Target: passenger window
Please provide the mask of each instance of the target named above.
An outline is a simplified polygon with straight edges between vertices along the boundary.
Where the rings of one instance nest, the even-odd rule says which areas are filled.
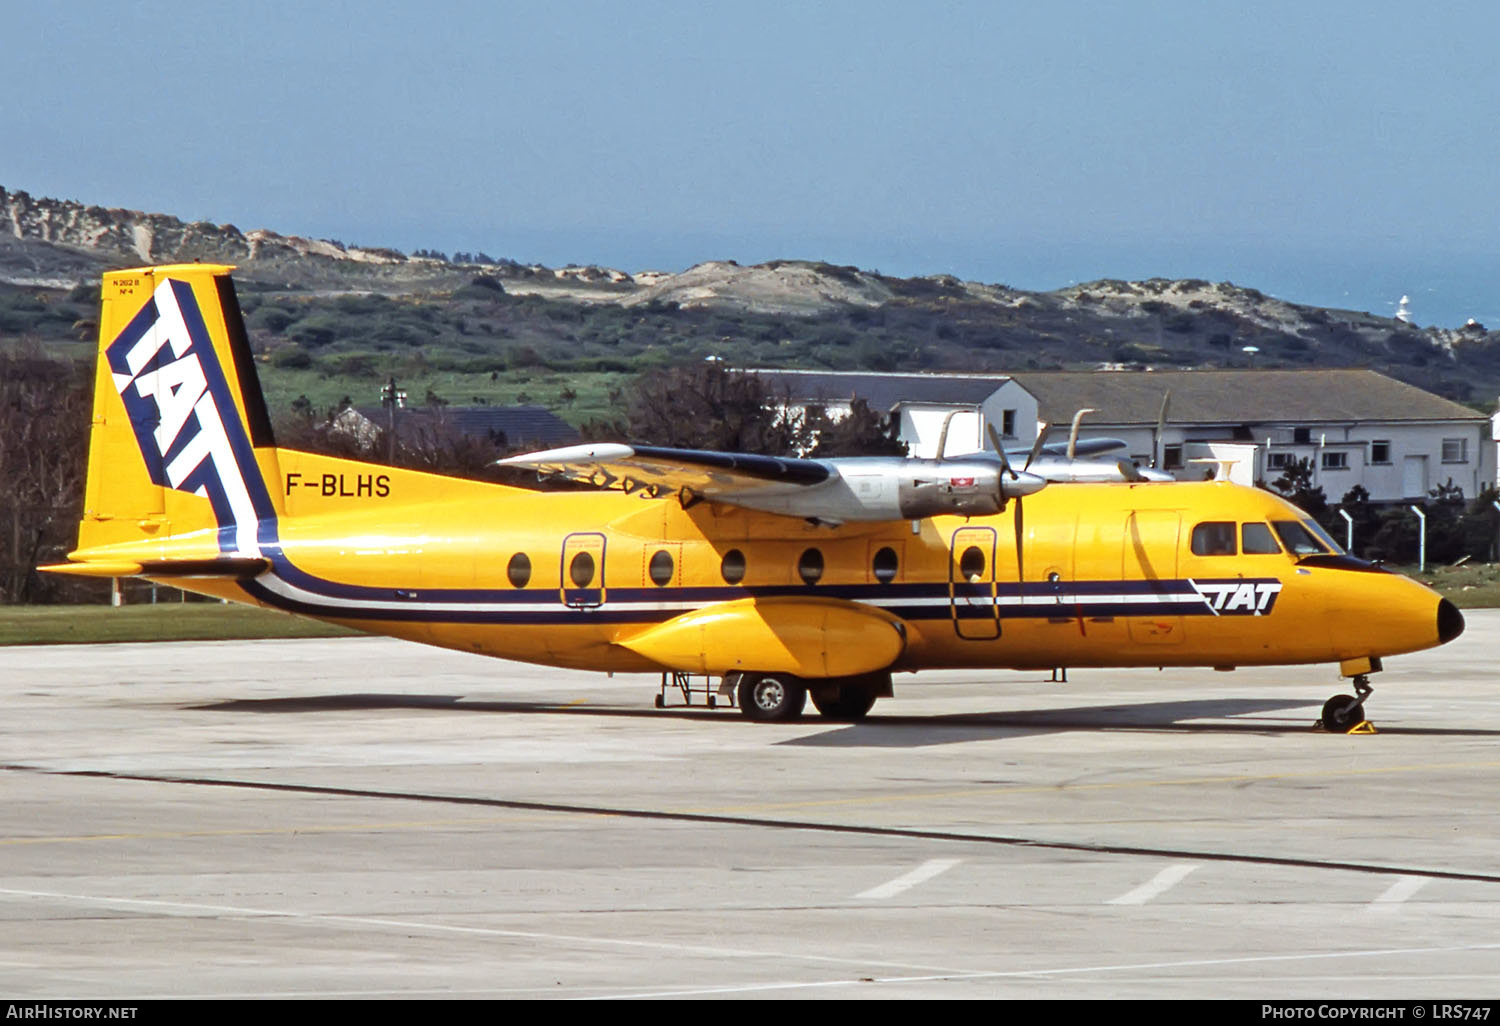
[[[815,548],[809,548],[803,552],[799,560],[797,568],[799,575],[806,585],[815,585],[821,577],[824,567],[824,561],[820,551]]]
[[[961,555],[959,566],[961,576],[970,583],[975,583],[981,580],[985,572],[986,561],[982,550],[975,546],[969,546]]]
[[[674,561],[669,551],[663,549],[657,551],[651,558],[648,565],[648,573],[652,582],[659,587],[667,585],[673,578],[675,570]]]
[[[1242,530],[1242,550],[1244,554],[1277,554],[1281,552],[1270,529],[1265,523],[1250,522],[1244,524]]]
[[[730,549],[723,557],[721,565],[721,574],[726,583],[733,585],[739,584],[744,578],[746,571],[746,562],[744,554],[739,549]]]
[[[512,586],[516,588],[524,588],[529,582],[531,571],[531,564],[528,556],[523,553],[517,553],[511,557],[507,567],[507,576]]]
[[[570,562],[569,571],[569,577],[576,588],[585,588],[592,582],[595,572],[595,562],[592,556],[587,552],[578,552]]]
[[[1192,533],[1191,550],[1193,554],[1202,556],[1223,555],[1236,555],[1235,523],[1229,522],[1206,522],[1196,525]]]
[[[899,563],[897,554],[891,547],[883,547],[875,553],[872,562],[872,571],[875,578],[880,584],[887,584],[894,580],[898,573]]]

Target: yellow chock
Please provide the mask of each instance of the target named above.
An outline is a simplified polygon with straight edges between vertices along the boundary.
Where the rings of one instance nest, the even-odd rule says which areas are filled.
[[[1378,733],[1374,725],[1368,720],[1363,720],[1350,728],[1346,733],[1351,735],[1356,734],[1368,734],[1372,735]]]

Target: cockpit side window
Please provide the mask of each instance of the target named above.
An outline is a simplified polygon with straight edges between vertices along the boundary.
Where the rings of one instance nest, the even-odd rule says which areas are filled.
[[[1313,532],[1308,529],[1302,522],[1277,520],[1271,524],[1287,551],[1296,556],[1301,556],[1325,553],[1329,551]]]
[[[1236,555],[1236,524],[1232,522],[1203,522],[1194,527],[1191,540],[1191,550],[1193,554],[1202,556],[1211,555]]]
[[[1242,528],[1242,552],[1247,555],[1256,554],[1279,554],[1281,550],[1267,524],[1256,522],[1246,522]]]

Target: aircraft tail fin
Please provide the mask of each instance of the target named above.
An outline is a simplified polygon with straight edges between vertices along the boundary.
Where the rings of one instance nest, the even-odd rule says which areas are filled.
[[[84,508],[75,563],[49,569],[116,577],[138,572],[142,563],[164,569],[163,560],[198,560],[195,569],[210,572],[204,561],[254,560],[261,555],[262,543],[275,543],[275,523],[283,502],[280,490],[266,485],[280,480],[270,423],[228,266],[189,264],[111,271],[103,276],[100,336]]]

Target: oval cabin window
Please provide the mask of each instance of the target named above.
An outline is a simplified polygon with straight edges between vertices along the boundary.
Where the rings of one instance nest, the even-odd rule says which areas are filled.
[[[812,547],[803,552],[798,562],[797,569],[799,575],[805,584],[810,585],[816,584],[821,577],[824,567],[824,561],[820,550]]]
[[[739,584],[744,578],[746,571],[746,561],[744,555],[740,550],[733,549],[725,553],[721,565],[721,573],[724,580],[731,585]]]
[[[961,555],[959,566],[960,573],[963,578],[971,583],[980,581],[984,576],[986,564],[985,557],[981,549],[976,546],[968,546]]]
[[[578,588],[585,588],[592,582],[595,571],[595,563],[592,555],[586,552],[578,552],[571,561],[569,568],[569,576],[574,586]]]
[[[659,587],[667,585],[672,581],[675,571],[675,565],[671,554],[664,549],[656,552],[651,558],[648,565],[648,574],[652,582]]]
[[[872,574],[879,583],[887,584],[894,580],[897,575],[899,567],[899,561],[896,553],[891,547],[883,547],[874,554],[872,562]]]
[[[531,574],[531,564],[528,556],[523,553],[517,553],[511,557],[507,567],[507,576],[512,586],[516,588],[524,588],[529,582]]]

